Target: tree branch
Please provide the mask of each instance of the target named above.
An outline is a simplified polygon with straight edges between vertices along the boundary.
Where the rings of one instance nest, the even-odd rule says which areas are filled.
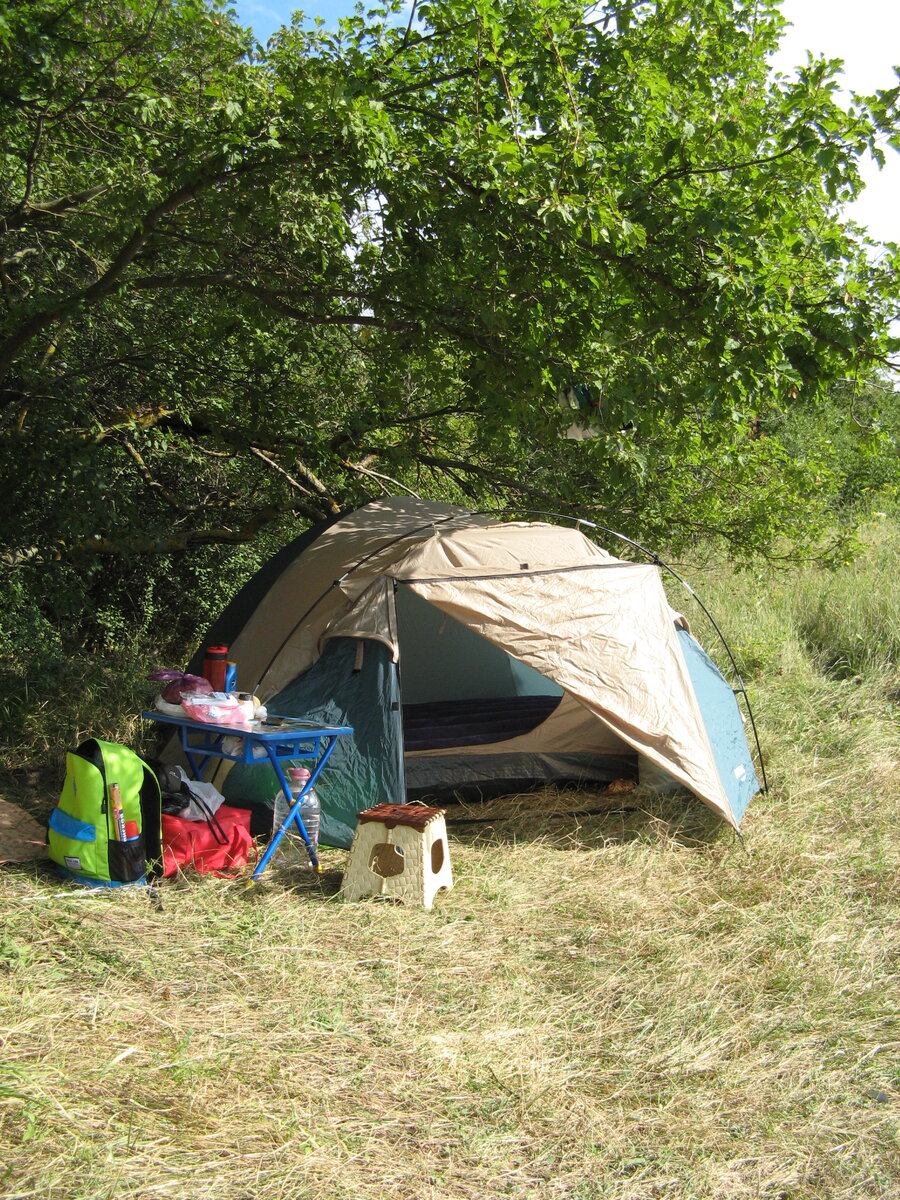
[[[47,215],[63,215],[98,197],[110,189],[106,184],[66,195],[43,204],[29,203],[27,195],[12,212],[17,215],[11,215],[3,220],[3,230],[7,232],[24,227],[37,218]]]
[[[431,87],[475,74],[474,68],[467,67],[453,71],[427,78],[384,93],[381,100],[389,100],[401,95]]]
[[[664,172],[646,186],[645,192],[652,191],[659,183],[672,179],[683,178],[691,175],[720,174],[736,171],[750,167],[767,165],[795,153],[803,143],[798,141],[784,150],[768,156],[712,166],[698,167],[684,167]]]
[[[473,476],[485,482],[501,485],[522,495],[531,497],[545,503],[557,503],[555,495],[533,487],[514,476],[508,475],[501,471],[463,460],[433,456],[416,452],[413,456],[418,463],[439,471],[459,472],[463,475]]]
[[[71,101],[57,112],[49,114],[51,120],[58,121],[73,112],[88,94],[92,86],[128,54],[140,47],[147,39],[162,8],[164,0],[157,0],[154,9],[149,18],[146,27],[134,38],[129,42],[125,42],[116,53],[100,64],[92,77]]]
[[[329,494],[325,486],[313,472],[300,463],[295,464],[295,468],[306,480],[313,490],[311,490],[299,482],[273,459],[256,445],[250,445],[250,452],[263,461],[272,469],[286,478],[293,488],[308,496],[317,495],[326,507],[330,515],[337,515],[341,509]]]
[[[0,382],[4,379],[9,368],[19,350],[54,322],[77,311],[80,307],[98,302],[115,290],[122,275],[147,242],[162,219],[179,208],[193,201],[200,192],[221,177],[222,160],[217,165],[212,164],[194,180],[177,188],[146,213],[142,222],[120,249],[100,278],[88,287],[48,308],[33,314],[8,336],[0,348]]]
[[[327,313],[301,309],[287,301],[275,290],[251,283],[230,271],[185,275],[151,276],[136,280],[130,285],[134,291],[145,291],[158,289],[201,288],[223,286],[250,296],[260,301],[268,308],[285,316],[311,324],[336,325],[365,325],[395,330],[400,330],[414,327],[414,321],[392,322],[364,313],[343,314]]]
[[[190,531],[165,537],[143,537],[119,540],[102,537],[89,538],[78,542],[57,546],[54,558],[64,559],[84,554],[91,556],[148,554],[157,555],[186,552],[205,545],[237,545],[251,542],[263,528],[292,513],[301,515],[312,522],[319,522],[333,514],[327,509],[302,500],[285,505],[270,504],[260,508],[240,528],[214,527]]]
[[[384,481],[405,492],[416,499],[421,499],[420,495],[396,479],[380,472],[375,471],[360,463],[354,463],[346,459],[342,459],[341,464],[345,469],[374,478],[379,481]],[[381,484],[385,495],[391,494]]]
[[[123,439],[121,443],[136,465],[138,470],[148,487],[154,490],[170,507],[183,514],[188,514],[197,510],[185,505],[174,496],[153,476],[141,454],[129,439]]]

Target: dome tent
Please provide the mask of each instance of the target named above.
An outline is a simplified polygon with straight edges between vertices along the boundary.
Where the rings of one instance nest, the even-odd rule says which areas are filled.
[[[736,829],[758,785],[734,692],[667,602],[657,566],[618,560],[577,530],[539,522],[505,521],[452,506],[404,497],[379,500],[307,532],[276,555],[234,598],[203,641],[228,643],[242,690],[252,690],[276,713],[353,726],[354,737],[339,739],[322,784],[322,841],[349,847],[358,812],[377,803],[476,790],[483,794],[519,791],[535,784],[570,781],[588,786],[637,774],[639,762],[688,789]],[[250,806],[272,797],[278,785],[266,766],[234,766],[223,780],[217,780],[229,803]]]

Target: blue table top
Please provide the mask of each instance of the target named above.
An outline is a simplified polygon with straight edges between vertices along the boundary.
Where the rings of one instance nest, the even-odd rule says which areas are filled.
[[[263,722],[252,721],[244,725],[224,725],[195,721],[187,716],[179,717],[156,711],[142,712],[142,717],[183,729],[239,737],[261,744],[283,741],[287,738],[314,738],[352,734],[354,728],[345,726],[330,726],[297,718],[271,715]]]

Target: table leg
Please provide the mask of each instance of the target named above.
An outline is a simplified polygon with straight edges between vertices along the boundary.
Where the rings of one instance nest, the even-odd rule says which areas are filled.
[[[299,814],[299,810],[307,793],[315,784],[336,743],[336,738],[331,738],[327,743],[301,793],[296,797],[288,815],[274,834],[262,858],[250,876],[253,881],[257,880],[268,864],[291,823],[295,823],[304,841],[314,870],[319,871],[319,862],[317,854],[311,843],[307,832]],[[286,795],[290,795],[290,789],[280,764],[272,748],[266,746],[270,761]]]
[[[183,727],[180,731],[181,748],[196,780],[202,781],[204,777],[203,773],[208,763],[214,758],[218,760],[221,756],[208,752],[199,747],[189,745],[189,730]],[[218,735],[215,744],[216,748],[220,747],[224,739],[224,735]],[[195,759],[195,754],[200,756]]]

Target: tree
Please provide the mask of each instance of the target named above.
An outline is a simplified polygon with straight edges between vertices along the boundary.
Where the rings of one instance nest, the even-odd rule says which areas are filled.
[[[862,233],[840,219],[840,206],[859,189],[858,158],[897,131],[897,91],[837,106],[834,63],[810,63],[792,80],[769,80],[766,61],[783,23],[771,0],[665,0],[584,6],[571,0],[454,0],[414,5],[408,24],[397,24],[398,4],[344,21],[337,35],[295,23],[261,52],[215,0],[24,0],[0,20],[0,155],[0,458],[8,484],[0,509],[7,566],[60,562],[88,583],[99,575],[123,605],[136,569],[146,576],[148,556],[241,542],[334,512],[384,489],[588,516],[671,546],[714,531],[740,553],[814,541],[825,519],[819,463],[788,452],[774,433],[756,437],[762,418],[814,410],[836,379],[866,377],[889,362],[897,290],[896,249],[874,258]],[[560,391],[575,382],[591,387],[590,440],[567,441]]]

